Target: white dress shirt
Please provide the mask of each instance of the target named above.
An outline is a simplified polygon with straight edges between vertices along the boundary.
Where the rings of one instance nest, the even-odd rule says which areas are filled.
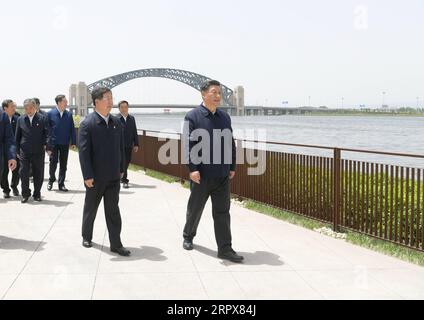
[[[57,107],[56,107],[59,113],[60,113],[60,116],[62,119],[64,111],[62,111]]]
[[[35,115],[35,113],[33,116],[29,116],[28,114],[28,117],[31,125],[32,127],[32,122]]]
[[[126,123],[127,121],[128,116],[124,116],[121,112],[121,114],[124,119]]]

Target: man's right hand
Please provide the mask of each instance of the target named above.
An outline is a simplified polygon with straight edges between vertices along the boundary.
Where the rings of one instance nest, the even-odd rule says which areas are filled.
[[[88,179],[90,180],[86,180],[84,181],[86,186],[89,188],[93,188],[94,186],[94,179]]]
[[[197,184],[200,184],[201,179],[200,172],[198,171],[194,171],[196,172],[191,172],[190,175],[190,179]]]
[[[16,169],[17,165],[17,161],[12,159],[13,160],[9,160],[8,163],[8,167],[10,171],[14,171]]]

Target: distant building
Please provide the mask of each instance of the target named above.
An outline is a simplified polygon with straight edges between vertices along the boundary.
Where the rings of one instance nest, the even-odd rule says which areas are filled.
[[[69,101],[70,105],[78,107],[76,109],[76,114],[83,117],[87,115],[88,113],[88,106],[92,104],[91,94],[90,93],[87,86],[84,82],[80,82],[77,84],[73,84],[70,86],[69,93]]]
[[[236,107],[238,116],[244,116],[245,114],[245,94],[244,87],[241,86],[237,86],[234,90],[233,99],[234,104]]]

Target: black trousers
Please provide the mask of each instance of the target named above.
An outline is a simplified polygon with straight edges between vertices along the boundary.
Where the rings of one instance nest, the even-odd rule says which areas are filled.
[[[41,197],[41,190],[44,180],[44,167],[45,153],[35,154],[25,154],[21,152],[20,167],[19,171],[21,180],[22,194],[23,197],[31,197],[31,191],[29,187],[30,175],[30,168],[32,168],[32,174],[33,178],[34,188],[33,197]]]
[[[108,182],[94,181],[94,188],[86,188],[85,202],[83,212],[82,237],[86,240],[91,241],[93,236],[93,227],[99,205],[102,199],[104,200],[104,208],[110,243],[111,248],[121,248],[122,246],[120,236],[122,225],[121,215],[120,214],[119,203],[120,181],[116,180],[117,181]]]
[[[192,241],[196,235],[198,226],[207,200],[211,197],[212,203],[212,211],[214,223],[215,236],[218,247],[218,251],[224,252],[232,248],[232,240],[230,224],[231,221],[230,216],[230,182],[228,177],[222,178],[202,178],[201,183],[197,184],[191,181],[190,187],[191,191],[187,209],[186,223],[184,229],[183,235],[185,239]]]
[[[49,173],[49,183],[53,184],[56,180],[56,173],[58,162],[60,162],[59,176],[58,183],[59,187],[63,187],[66,177],[67,165],[69,153],[69,145],[56,145],[53,150],[50,158]]]
[[[131,164],[132,152],[133,148],[127,148],[126,146],[125,151],[125,161],[124,174],[121,180],[122,183],[127,183],[129,182],[128,177],[128,169],[130,162]]]
[[[4,179],[3,178],[4,164],[5,166],[4,162],[8,162],[4,159],[4,156],[1,150],[0,151],[0,180]]]
[[[1,187],[5,193],[9,193],[11,192],[11,188],[14,189],[18,187],[20,177],[19,176],[20,162],[21,161],[17,160],[17,165],[16,169],[12,172],[11,184],[9,186],[9,180],[8,176],[9,174],[8,161],[4,161],[4,165],[2,166],[3,170],[3,174],[1,178]]]

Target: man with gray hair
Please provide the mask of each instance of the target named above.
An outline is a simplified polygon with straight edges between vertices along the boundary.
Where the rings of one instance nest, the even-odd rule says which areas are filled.
[[[44,168],[45,152],[46,150],[50,157],[52,148],[50,144],[50,140],[47,124],[47,118],[39,114],[36,109],[36,102],[32,99],[26,99],[24,103],[25,114],[18,119],[16,130],[16,139],[17,155],[21,163],[20,173],[22,189],[22,203],[26,203],[31,195],[31,191],[29,187],[30,173],[30,167],[32,167],[34,186],[33,199],[39,203],[41,200],[41,190],[44,178]]]

